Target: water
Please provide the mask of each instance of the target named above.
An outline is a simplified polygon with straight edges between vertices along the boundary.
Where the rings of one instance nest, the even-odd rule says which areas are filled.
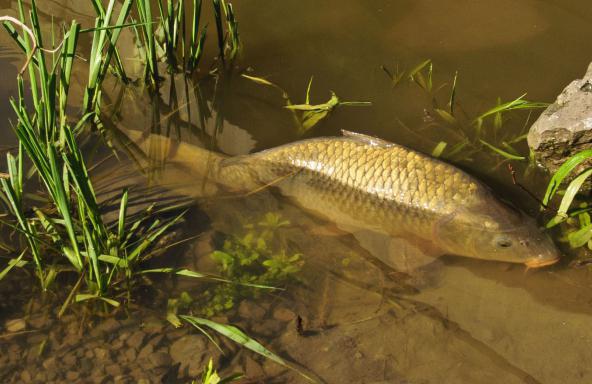
[[[217,319],[236,324],[283,356],[315,373],[327,382],[404,383],[586,383],[592,381],[591,354],[592,282],[589,269],[573,269],[565,262],[547,269],[525,272],[521,266],[448,256],[412,275],[397,272],[380,263],[354,237],[313,216],[269,190],[249,196],[199,201],[183,234],[202,237],[170,257],[179,265],[201,270],[217,268],[207,255],[221,247],[224,236],[245,235],[244,224],[257,224],[271,211],[291,223],[276,231],[281,243],[269,246],[304,255],[299,280],[288,284],[285,291],[264,294],[236,305]],[[264,77],[283,87],[296,103],[303,102],[308,79],[313,75],[312,102],[326,102],[332,89],[344,100],[372,101],[372,107],[341,107],[305,136],[337,135],[343,129],[375,135],[429,153],[440,140],[455,144],[456,136],[424,113],[430,100],[414,85],[402,84],[393,89],[380,66],[409,68],[428,58],[433,59],[436,84],[449,83],[457,70],[459,74],[457,99],[469,117],[494,106],[497,97],[509,101],[527,92],[530,100],[551,101],[569,81],[582,75],[588,63],[592,13],[585,1],[400,1],[325,3],[309,1],[254,1],[235,4],[245,50],[240,64],[251,68],[250,74]],[[208,355],[220,357],[213,347],[207,347],[199,337],[188,343],[188,330],[173,330],[162,321],[167,296],[148,291],[134,308],[132,319],[114,322],[92,320],[109,331],[83,333],[84,326],[72,315],[59,322],[41,319],[41,331],[0,340],[1,355],[18,356],[0,359],[5,381],[45,372],[45,380],[78,380],[82,377],[131,380],[162,377],[183,354],[195,353],[195,361],[182,360],[183,374],[196,376]],[[157,129],[230,155],[240,155],[298,140],[299,136],[278,92],[233,75],[216,84],[211,79],[200,82],[200,96],[213,113],[202,128],[197,118],[197,92],[187,98],[182,80],[175,80],[176,105],[172,100],[169,79],[161,91],[161,102],[154,108],[141,90],[123,90],[114,83],[106,84],[109,109],[117,111],[109,123],[130,129]],[[492,184],[497,191],[534,215],[537,204],[513,185],[507,171],[492,154],[484,151],[454,162]],[[231,352],[217,360],[224,372],[245,371],[249,377],[266,382],[303,382],[299,376],[227,345]],[[2,68],[3,95],[14,95],[14,76],[21,62],[9,40],[0,33],[3,50]],[[68,2],[43,2],[44,18],[89,20],[93,10]],[[537,192],[546,181],[543,173],[524,170],[515,162],[521,182]],[[183,291],[198,295],[205,287],[183,279],[162,284],[174,296]],[[515,115],[493,139],[520,131],[526,115]],[[6,319],[24,316],[18,300],[4,306]],[[2,146],[15,144],[6,118],[0,131]],[[53,354],[64,366],[58,370],[48,361]],[[7,103],[0,103],[4,116],[12,116]],[[184,108],[172,114],[189,99],[191,118]],[[447,87],[437,94],[445,102],[449,91]],[[46,352],[36,354],[41,343],[47,343]],[[172,176],[186,183],[186,174]],[[124,107],[116,108],[119,95]],[[224,125],[216,127],[216,116]],[[35,325],[35,316],[26,320]]]

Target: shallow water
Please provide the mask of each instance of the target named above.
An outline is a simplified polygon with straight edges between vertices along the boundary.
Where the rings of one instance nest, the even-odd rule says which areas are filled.
[[[522,266],[448,256],[412,275],[393,270],[374,258],[354,237],[313,216],[270,190],[240,198],[200,200],[184,234],[203,236],[171,257],[180,266],[216,270],[208,255],[220,246],[219,237],[244,234],[244,224],[258,223],[267,212],[279,213],[291,223],[280,231],[285,250],[303,253],[304,264],[298,280],[288,284],[285,291],[264,294],[239,304],[218,318],[237,324],[283,356],[313,372],[328,383],[591,383],[592,272],[569,267],[567,261],[546,269],[525,272]],[[235,3],[244,49],[239,66],[251,68],[249,74],[267,78],[285,89],[296,103],[302,102],[309,78],[313,75],[312,102],[326,102],[332,89],[344,100],[372,101],[372,107],[341,107],[305,136],[337,135],[341,129],[371,134],[429,153],[440,140],[453,145],[457,137],[424,112],[430,101],[417,87],[406,83],[393,88],[379,66],[410,68],[427,58],[433,59],[436,84],[449,83],[458,69],[457,100],[469,117],[494,106],[497,97],[509,101],[527,92],[530,100],[551,102],[568,82],[582,75],[589,61],[592,13],[586,1],[535,0],[442,2],[433,0],[345,2],[257,1]],[[109,123],[125,129],[160,131],[229,155],[241,155],[300,139],[279,92],[262,87],[233,74],[217,84],[212,80],[186,84],[180,79],[166,81],[156,106],[142,89],[124,89],[113,82],[106,83]],[[49,351],[64,358],[64,370],[44,380],[63,380],[69,372],[96,372],[98,355],[106,358],[108,368],[92,379],[123,377],[131,382],[147,372],[163,375],[177,359],[187,331],[173,330],[162,322],[165,298],[147,292],[131,319],[104,326],[109,332],[96,332],[73,342],[80,324],[72,317],[23,338],[0,339],[3,354],[22,355],[27,359],[0,358],[1,373],[6,380],[20,381],[22,372],[53,372],[46,354],[34,355],[41,342],[49,340]],[[501,194],[534,215],[537,204],[515,186],[500,159],[485,150],[453,161],[488,182]],[[218,361],[224,372],[243,371],[256,382],[302,382],[302,377],[228,346],[232,352]],[[45,18],[89,20],[91,9],[77,6],[77,1],[39,2]],[[9,40],[2,33],[2,95],[14,95],[14,76],[21,62]],[[533,169],[526,172],[515,162],[521,182],[535,191],[546,183],[545,175]],[[527,114],[516,114],[490,140],[520,133]],[[200,292],[204,286],[181,280],[166,286],[164,292]],[[195,376],[208,353],[218,358],[217,351],[200,344],[199,357],[185,373]],[[1,145],[15,144],[6,118],[0,128]],[[2,319],[24,316],[18,301],[6,307]],[[211,117],[200,123],[198,100],[211,111]],[[157,352],[173,357],[157,366],[153,361]],[[0,105],[3,116],[12,116],[7,102]],[[449,87],[437,94],[446,103]],[[184,174],[172,176],[191,187]],[[139,325],[144,333],[133,337]]]

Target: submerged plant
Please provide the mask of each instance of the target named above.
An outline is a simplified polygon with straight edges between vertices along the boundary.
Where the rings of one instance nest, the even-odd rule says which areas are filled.
[[[549,183],[544,197],[542,202],[546,207],[557,193],[562,192],[562,196],[560,204],[555,215],[547,222],[547,227],[550,228],[562,223],[567,222],[571,228],[566,235],[566,240],[572,248],[587,246],[588,249],[592,250],[592,221],[590,215],[591,208],[589,199],[584,199],[577,202],[578,193],[584,184],[592,175],[592,167],[588,166],[588,162],[592,157],[592,149],[588,149],[582,151],[567,159],[554,173]],[[560,192],[560,187],[569,179],[571,179],[564,190]]]
[[[279,287],[294,279],[296,274],[301,270],[303,263],[302,255],[298,253],[290,253],[278,238],[278,229],[290,223],[277,214],[269,212],[265,215],[264,219],[256,224],[249,224],[245,226],[246,233],[240,236],[231,236],[226,239],[221,249],[213,252],[211,256],[218,266],[218,274],[234,284],[217,285],[203,292],[198,300],[194,302],[196,311],[205,316],[211,316],[235,307],[239,301],[245,298],[257,296],[259,292],[259,286],[270,286]]]
[[[286,103],[285,108],[293,112],[294,121],[300,134],[307,132],[328,116],[333,110],[340,106],[372,106],[371,102],[353,101],[342,101],[332,90],[330,99],[327,102],[319,104],[310,104],[310,94],[313,78],[310,79],[306,90],[305,98],[305,102],[301,104],[293,104],[287,92],[277,85],[265,79],[258,77],[243,74],[242,77],[258,84],[271,87],[281,91],[284,99]]]
[[[394,88],[406,80],[417,86],[427,95],[428,102],[424,110],[429,121],[433,119],[433,124],[446,128],[451,135],[457,137],[456,143],[441,141],[435,146],[432,152],[434,156],[449,159],[467,158],[483,149],[487,149],[506,160],[529,161],[533,160],[531,154],[522,154],[514,146],[526,139],[526,131],[530,117],[530,113],[527,117],[521,131],[514,134],[503,134],[501,129],[504,123],[506,114],[519,110],[533,110],[548,107],[547,103],[529,101],[525,99],[526,93],[513,100],[502,102],[499,98],[493,107],[472,117],[465,114],[459,106],[457,96],[458,71],[454,73],[450,86],[447,82],[436,86],[434,79],[434,67],[431,60],[425,60],[408,71],[400,70],[397,66],[394,72],[385,66],[381,67],[389,78]],[[449,93],[443,102],[438,94],[449,85]]]

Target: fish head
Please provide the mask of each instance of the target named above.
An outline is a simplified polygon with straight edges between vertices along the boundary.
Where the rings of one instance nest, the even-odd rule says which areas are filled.
[[[528,268],[538,268],[556,263],[560,257],[560,252],[548,234],[539,229],[534,219],[492,197],[489,201],[458,208],[439,223],[434,230],[438,243],[442,244],[446,251],[457,255],[483,259],[525,264]]]

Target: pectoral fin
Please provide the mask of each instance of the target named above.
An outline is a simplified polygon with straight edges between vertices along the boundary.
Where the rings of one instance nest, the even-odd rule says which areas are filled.
[[[368,230],[359,230],[352,233],[358,241],[360,245],[378,259],[398,272],[411,273],[433,262],[444,253],[431,243],[411,235],[393,237],[388,235]]]

